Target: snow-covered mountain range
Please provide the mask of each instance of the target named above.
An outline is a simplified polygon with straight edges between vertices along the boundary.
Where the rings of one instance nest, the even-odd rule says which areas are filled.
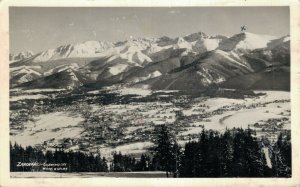
[[[109,85],[124,83],[133,87],[140,87],[152,89],[174,89],[178,90],[203,89],[213,86],[232,88],[259,89],[289,89],[290,43],[289,36],[279,37],[261,35],[245,32],[228,37],[219,35],[215,36],[209,36],[201,31],[182,37],[172,38],[165,36],[158,38],[138,38],[115,43],[98,41],[89,41],[77,44],[64,45],[35,54],[31,52],[24,52],[14,55],[10,55],[10,81],[11,87],[36,88],[65,88],[72,89],[82,87],[97,88]]]
[[[35,54],[31,51],[23,51],[25,52],[21,52],[16,54],[10,54],[9,57],[10,62],[20,61],[31,57]]]

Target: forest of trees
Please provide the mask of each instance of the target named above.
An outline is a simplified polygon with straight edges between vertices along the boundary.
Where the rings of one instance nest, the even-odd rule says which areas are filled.
[[[122,152],[116,153],[117,152],[113,153],[113,160],[110,166],[110,171],[115,172],[122,172],[141,171],[155,171],[161,169],[155,167],[155,159],[151,158],[150,156],[146,154],[142,154],[139,160],[138,160],[133,157],[129,155],[122,155]]]
[[[199,140],[195,141],[190,141],[184,145],[184,149],[179,146],[170,130],[163,124],[158,130],[158,136],[156,140],[156,146],[153,158],[157,158],[161,164],[162,168],[166,173],[167,177],[171,172],[174,177],[291,177],[291,147],[290,134],[287,134],[283,139],[283,134],[280,134],[278,140],[275,142],[271,143],[266,139],[260,140],[254,137],[255,131],[248,129],[234,129],[228,130],[227,128],[223,134],[216,131],[209,130],[209,131],[203,129],[200,135]],[[265,148],[269,153],[269,157],[272,165],[268,167],[265,153],[262,148]]]
[[[75,172],[104,172],[108,171],[108,168],[106,159],[99,156],[94,156],[91,154],[87,154],[80,152],[75,152],[71,151],[67,152],[61,151],[56,151],[54,152],[48,151],[45,153],[30,146],[25,148],[15,143],[14,145],[10,144],[10,171],[43,171],[52,168],[61,169],[58,171]],[[26,164],[20,165],[20,161],[22,163],[38,163],[41,165],[31,165],[27,166]],[[57,167],[50,166],[52,167],[46,167],[52,164],[61,164]],[[46,163],[48,165],[42,165],[42,163]],[[65,168],[67,170],[62,170]]]
[[[277,141],[272,143],[267,139],[258,139],[254,137],[255,131],[248,129],[232,129],[230,130],[226,129],[224,133],[208,130],[202,130],[197,141],[189,141],[182,149],[176,141],[175,133],[165,125],[156,128],[156,132],[157,136],[154,142],[155,146],[149,152],[150,155],[143,154],[137,162],[133,156],[113,153],[113,162],[111,166],[111,171],[125,172],[136,171],[166,171],[166,177],[291,177],[291,150],[290,133],[283,138],[283,134],[280,134]],[[271,166],[268,166],[265,153],[263,147],[269,152]]]
[[[154,141],[154,147],[137,159],[130,155],[124,155],[120,152],[113,152],[109,170],[106,159],[79,152],[68,152],[58,151],[52,152],[48,151],[45,153],[37,150],[30,146],[25,149],[18,145],[10,145],[11,155],[10,163],[11,171],[30,171],[35,170],[40,171],[40,168],[26,167],[17,167],[17,162],[36,162],[59,163],[67,163],[68,167],[68,172],[107,172],[105,171],[118,172],[147,171],[166,171],[166,177],[291,177],[291,146],[290,133],[284,134],[280,134],[276,142],[271,142],[267,139],[257,139],[255,136],[255,131],[248,129],[227,129],[222,133],[210,130],[203,130],[199,135],[199,139],[195,141],[189,141],[182,148],[176,141],[175,133],[167,125],[161,125],[156,127],[155,131],[156,137]],[[267,151],[269,158],[265,155]]]

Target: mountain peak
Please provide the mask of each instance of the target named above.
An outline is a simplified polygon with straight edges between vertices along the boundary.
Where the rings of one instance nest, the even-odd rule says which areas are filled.
[[[32,58],[32,62],[45,62],[59,59],[70,58],[84,58],[106,56],[112,57],[111,51],[121,53],[128,51],[134,52],[145,53],[146,55],[171,47],[188,49],[189,51],[202,52],[213,50],[217,48],[225,51],[238,50],[251,50],[266,47],[269,42],[275,39],[275,36],[262,35],[246,32],[239,33],[229,38],[220,35],[214,36],[209,36],[203,32],[199,31],[182,37],[172,38],[165,36],[158,38],[131,38],[128,40],[111,43],[113,42],[98,41],[92,40],[81,43],[62,45],[54,49],[49,49],[38,54]],[[10,56],[10,59],[18,59],[22,60],[29,57],[33,57],[33,53],[29,54],[19,54],[23,57],[16,57]]]
[[[92,41],[86,41],[82,43],[78,43],[73,45],[71,44],[64,45],[60,46],[55,49],[50,49],[40,53],[38,55],[33,61],[34,62],[45,62],[51,60],[55,60],[64,58],[68,58],[89,57],[93,57],[98,56],[98,53],[101,53],[115,46],[110,42],[100,41],[96,41],[90,40]]]
[[[207,36],[204,32],[195,32],[197,33],[193,33],[183,37],[186,41],[191,42],[193,42],[197,40],[201,40],[207,38],[208,38],[208,34]]]
[[[64,88],[71,89],[87,84],[93,84],[98,85],[107,84],[111,85],[121,83],[143,85],[147,84],[152,89],[200,89],[208,87],[213,84],[222,84],[234,77],[256,72],[262,72],[268,68],[269,64],[277,62],[284,66],[289,65],[289,36],[278,38],[272,36],[256,34],[248,32],[244,32],[236,34],[229,38],[221,35],[213,36],[209,36],[202,32],[199,32],[184,36],[172,38],[166,36],[158,38],[131,38],[128,40],[112,43],[91,40],[76,44],[69,44],[60,46],[54,49],[50,49],[19,62],[11,64],[11,85],[15,87],[19,86],[31,88]],[[21,66],[20,71],[14,71]],[[188,72],[188,76],[181,76]],[[235,85],[235,81],[229,83]],[[247,58],[242,57],[247,54]],[[21,69],[27,67],[31,69]],[[253,62],[254,58],[257,63]]]
[[[19,61],[33,56],[34,54],[33,52],[28,50],[29,51],[25,51],[18,53],[14,54],[10,54],[9,56],[9,60],[12,61]]]
[[[263,35],[256,34],[248,32],[242,32],[222,41],[219,46],[218,49],[220,49],[226,51],[236,50],[237,51],[245,51],[257,49],[267,47],[267,44],[272,40],[276,39],[276,37],[275,36]]]

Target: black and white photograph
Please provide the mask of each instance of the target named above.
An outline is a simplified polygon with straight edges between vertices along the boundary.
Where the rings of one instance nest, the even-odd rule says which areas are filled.
[[[9,167],[11,178],[109,178],[202,178],[292,178],[291,96],[290,6],[166,7],[50,7],[10,6],[9,11],[9,133]]]

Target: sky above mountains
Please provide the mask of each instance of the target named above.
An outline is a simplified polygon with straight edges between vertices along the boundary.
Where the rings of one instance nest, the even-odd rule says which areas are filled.
[[[30,50],[35,53],[69,43],[74,44],[89,40],[112,41],[110,42],[126,40],[130,38],[145,37],[160,37],[165,35],[171,37],[183,36],[192,33],[201,31],[209,35],[213,35],[220,34],[230,36],[240,32],[240,26],[245,25],[248,32],[278,36],[289,35],[289,7],[221,7],[217,8],[207,7],[198,7],[184,8],[180,7],[172,8],[74,8],[63,8],[17,7],[10,7],[9,11],[10,45],[10,52],[15,53],[23,51]]]

